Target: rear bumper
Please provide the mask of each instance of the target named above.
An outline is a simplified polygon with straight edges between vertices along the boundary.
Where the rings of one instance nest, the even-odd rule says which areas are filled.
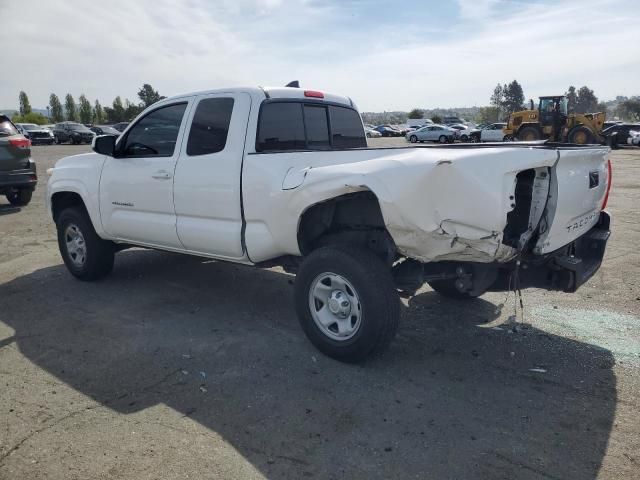
[[[523,259],[518,270],[518,283],[520,288],[539,288],[567,292],[574,292],[582,285],[592,278],[601,266],[610,232],[610,216],[607,212],[602,211],[598,223],[590,230],[567,246],[538,258]],[[491,290],[506,290],[504,282],[509,280],[502,275]]]
[[[0,193],[11,188],[29,188],[32,190],[36,189],[37,180],[36,166],[34,162],[29,163],[31,168],[8,171],[0,171]]]

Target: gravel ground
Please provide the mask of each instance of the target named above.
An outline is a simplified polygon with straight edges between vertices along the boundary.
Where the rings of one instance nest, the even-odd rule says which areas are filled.
[[[638,209],[640,202],[640,149],[613,152],[614,184],[609,207],[613,215],[613,232],[603,267],[590,282],[573,295],[526,290],[523,328],[513,333],[506,324],[513,299],[500,311],[505,295],[492,293],[470,302],[452,302],[425,288],[404,304],[400,332],[387,355],[361,365],[343,365],[322,356],[309,344],[298,326],[292,303],[292,277],[277,269],[261,270],[161,252],[134,249],[119,253],[113,275],[98,283],[78,283],[66,272],[58,254],[54,228],[44,208],[45,170],[63,156],[88,151],[87,146],[51,146],[32,149],[42,180],[31,204],[18,213],[7,213],[7,202],[0,200],[0,479],[317,478],[322,479],[428,478],[433,479],[640,479],[640,276]],[[404,144],[404,140],[372,140],[377,145]]]

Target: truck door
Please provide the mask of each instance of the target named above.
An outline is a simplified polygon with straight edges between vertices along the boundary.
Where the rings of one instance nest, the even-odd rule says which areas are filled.
[[[189,103],[187,99],[167,105],[162,105],[148,113],[129,128],[117,142],[115,156],[106,158],[100,181],[100,211],[104,229],[113,237],[147,245],[174,248],[182,248],[176,232],[176,221],[173,198],[173,176],[186,124],[185,117]]]
[[[246,256],[242,244],[241,174],[247,126],[251,104],[250,94],[240,92],[202,95],[196,98],[188,120],[188,127],[176,169],[174,184],[174,199],[178,235],[185,248],[190,251],[230,259],[241,259]]]

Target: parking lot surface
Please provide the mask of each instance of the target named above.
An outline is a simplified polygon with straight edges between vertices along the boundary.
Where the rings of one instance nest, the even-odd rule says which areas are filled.
[[[626,149],[612,152],[614,184],[609,205],[613,218],[612,235],[601,271],[575,294],[524,291],[524,319],[515,332],[508,320],[513,311],[513,298],[495,292],[465,303],[445,299],[426,287],[403,305],[400,333],[386,355],[360,365],[345,365],[322,356],[307,341],[297,323],[292,300],[293,277],[278,269],[262,270],[162,252],[133,249],[118,254],[113,275],[97,283],[78,282],[67,273],[58,254],[55,229],[44,207],[46,169],[62,156],[89,151],[89,146],[33,147],[41,182],[30,205],[11,214],[3,197],[0,206],[0,479],[178,479],[248,478],[387,479],[624,479],[640,478],[640,223],[640,149]],[[370,145],[405,145],[404,139],[376,139]]]

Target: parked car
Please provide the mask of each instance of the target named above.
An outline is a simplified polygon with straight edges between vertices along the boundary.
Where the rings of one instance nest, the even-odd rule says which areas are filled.
[[[460,124],[464,124],[465,122],[464,120],[456,116],[444,116],[442,119],[442,124],[447,125]]]
[[[395,128],[388,125],[382,125],[375,127],[374,130],[379,132],[380,133],[382,137],[398,137],[403,136],[402,132],[399,130]]]
[[[510,141],[510,136],[503,134],[503,128],[505,128],[507,124],[502,122],[498,122],[489,125],[480,131],[480,142],[497,142]]]
[[[433,120],[427,119],[409,119],[407,122],[407,128],[411,130],[416,130],[425,126],[434,124]]]
[[[460,124],[453,124],[447,126],[454,130],[456,135],[456,139],[465,142],[469,142],[472,138],[472,133],[473,129],[466,125]]]
[[[294,88],[229,88],[168,98],[149,106],[121,137],[99,136],[94,141],[93,152],[60,159],[50,171],[46,203],[55,223],[61,256],[69,272],[80,280],[95,280],[111,272],[116,252],[133,245],[262,267],[280,265],[295,275],[294,296],[298,320],[311,342],[324,353],[339,360],[355,362],[386,349],[397,331],[401,307],[397,290],[413,296],[425,282],[442,295],[460,299],[477,297],[487,291],[510,291],[517,277],[517,288],[533,287],[573,292],[598,272],[609,235],[610,218],[605,210],[611,179],[608,147],[513,144],[462,148],[451,145],[422,148],[368,148],[360,116],[348,97]],[[264,297],[269,301],[283,301],[279,295]],[[178,270],[172,280],[180,283]]]
[[[37,183],[36,165],[31,158],[31,141],[20,133],[16,127],[6,115],[0,115],[0,194],[4,195],[11,204],[17,206],[25,206],[31,201],[32,195]]]
[[[120,132],[122,132],[126,129],[130,122],[121,122],[111,125],[114,128]]]
[[[71,144],[91,143],[96,134],[83,125],[75,122],[62,122],[55,125],[53,130],[54,140],[57,144],[68,142]]]
[[[97,135],[113,135],[118,136],[122,133],[121,132],[111,126],[105,125],[95,125],[88,128]]]
[[[630,145],[635,146],[640,146],[640,129],[637,131],[632,130],[629,132],[629,136],[626,142]]]
[[[31,123],[16,123],[17,130],[31,141],[32,145],[39,144],[37,143],[51,145],[54,140],[53,133],[49,130],[44,127]]]
[[[620,145],[624,145],[628,143],[628,139],[630,135],[630,131],[636,131],[640,130],[640,124],[628,123],[618,123],[605,129],[601,132],[601,136],[605,138],[605,143],[615,150]]]
[[[371,128],[365,127],[365,133],[368,138],[377,138],[382,136],[382,134],[378,131]]]
[[[407,141],[413,143],[429,141],[444,143],[453,143],[456,137],[456,131],[443,125],[434,124],[426,126],[414,131],[407,133],[405,137]]]

